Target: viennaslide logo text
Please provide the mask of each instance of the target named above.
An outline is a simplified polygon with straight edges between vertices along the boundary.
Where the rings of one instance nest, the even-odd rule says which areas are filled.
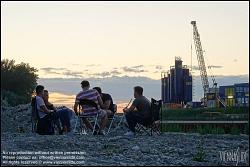
[[[239,149],[239,148],[238,146],[237,150],[229,150],[219,151],[220,159],[222,162],[226,163],[231,162],[235,162],[237,167],[240,162],[248,165],[249,163],[249,149],[244,151]]]

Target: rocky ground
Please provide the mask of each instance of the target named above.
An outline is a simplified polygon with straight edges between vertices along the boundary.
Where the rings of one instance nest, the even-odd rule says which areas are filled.
[[[27,104],[13,108],[1,108],[1,155],[4,152],[33,151],[55,152],[56,151],[61,152],[78,151],[84,152],[82,159],[81,165],[164,165],[188,165],[192,166],[223,165],[248,165],[249,159],[249,135],[231,135],[227,134],[221,135],[204,135],[196,134],[174,133],[164,133],[160,135],[149,136],[145,134],[139,134],[132,138],[124,137],[123,134],[127,131],[124,129],[119,129],[106,136],[78,135],[72,132],[64,135],[41,136],[31,132],[30,112]],[[241,156],[237,163],[237,156],[235,160],[233,155],[240,155],[241,153]],[[223,153],[226,153],[226,159],[221,160]],[[73,119],[71,123],[75,123]],[[0,160],[3,164],[3,159]]]

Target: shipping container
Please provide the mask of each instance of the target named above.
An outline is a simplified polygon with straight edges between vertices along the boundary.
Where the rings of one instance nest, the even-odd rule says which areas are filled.
[[[224,100],[227,106],[249,106],[249,100],[248,95],[249,97],[249,83],[237,83],[237,84],[225,86],[220,86],[219,89],[219,94],[222,99],[223,100]]]
[[[207,107],[211,108],[215,108],[216,106],[216,100],[207,100]]]

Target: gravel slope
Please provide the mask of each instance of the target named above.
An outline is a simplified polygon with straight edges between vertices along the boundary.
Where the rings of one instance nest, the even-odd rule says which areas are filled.
[[[30,132],[31,126],[28,105],[23,105],[13,108],[2,108],[1,113],[1,153],[15,151],[53,151],[79,151],[84,152],[84,162],[80,165],[190,165],[192,166],[197,165],[201,166],[214,165],[236,165],[237,161],[221,161],[220,156],[220,151],[232,151],[247,152],[247,161],[238,162],[238,165],[247,165],[249,161],[248,151],[249,149],[249,135],[204,135],[196,134],[174,133],[165,133],[160,136],[156,135],[152,136],[148,136],[144,134],[139,134],[132,138],[128,138],[121,135],[125,132],[125,129],[121,129],[109,134],[108,136],[102,136],[82,135],[71,133],[64,135],[42,136]],[[200,148],[203,148],[204,152],[204,157],[201,162],[193,159],[198,155]]]

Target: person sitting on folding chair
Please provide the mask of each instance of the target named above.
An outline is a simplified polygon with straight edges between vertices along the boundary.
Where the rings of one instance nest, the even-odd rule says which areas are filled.
[[[102,109],[104,109],[107,113],[108,119],[110,122],[108,126],[107,125],[108,130],[106,134],[108,134],[109,133],[115,119],[115,114],[117,110],[117,105],[113,103],[113,100],[110,94],[104,93],[102,91],[100,87],[94,87],[93,89],[97,90],[101,97],[104,105]]]
[[[150,114],[151,105],[150,101],[144,96],[143,95],[143,88],[139,86],[135,86],[137,87],[134,87],[134,98],[135,98],[132,104],[129,108],[124,108],[123,111],[125,115],[126,120],[130,131],[129,131],[123,135],[128,136],[134,136],[135,134],[135,127],[137,123],[144,125],[150,123],[151,119],[151,112]]]
[[[103,109],[104,105],[100,95],[99,94],[96,89],[90,89],[90,85],[88,81],[84,80],[81,83],[82,91],[79,92],[76,96],[74,107],[74,111],[75,111],[77,115],[77,108],[79,104],[81,99],[85,99],[94,101],[97,104],[98,108],[102,107]],[[100,127],[98,132],[94,133],[95,134],[104,135],[103,129],[106,127],[107,119],[107,112],[104,110],[99,110],[99,116],[101,119]],[[91,107],[86,105],[87,106],[82,107],[83,111],[80,111],[86,113],[92,112],[96,112],[96,108],[95,107]],[[93,132],[93,127],[90,123],[86,118],[82,118],[87,128],[91,129]]]
[[[54,107],[54,105],[53,104],[49,102],[49,94],[48,90],[44,90],[44,94],[43,99],[47,108],[56,112],[57,113],[58,113],[60,119],[60,123],[59,120],[55,120],[57,121],[55,123],[59,131],[59,134],[63,134],[64,131],[66,133],[71,131],[71,125],[70,120],[72,117],[74,112],[70,109],[64,106],[59,108]],[[60,125],[60,124],[61,121],[62,127],[62,129]]]
[[[37,130],[36,132],[41,135],[50,135],[54,134],[54,130],[53,121],[55,122],[56,121],[59,119],[59,115],[53,110],[49,110],[46,106],[43,99],[44,93],[44,86],[40,85],[39,84],[36,88],[36,94],[35,98],[36,102],[36,107],[39,118],[38,121],[39,119],[37,126]]]
[[[93,89],[97,90],[100,95],[102,99],[103,103],[104,104],[102,109],[106,110],[106,111],[108,115],[108,117],[111,116],[113,116],[115,112],[113,101],[113,100],[110,94],[104,93],[102,91],[100,87],[94,87]]]

